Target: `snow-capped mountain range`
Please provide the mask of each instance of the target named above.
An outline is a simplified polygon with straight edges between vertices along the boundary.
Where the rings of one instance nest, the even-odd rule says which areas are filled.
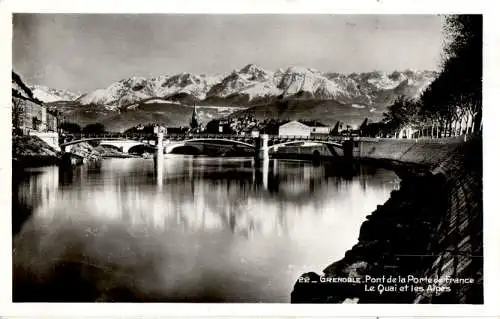
[[[77,99],[82,93],[74,93],[64,90],[50,88],[45,86],[37,85],[33,85],[29,87],[33,93],[34,97],[46,103],[61,101],[72,101]]]
[[[334,100],[344,104],[372,105],[377,106],[389,104],[396,95],[418,96],[422,90],[430,84],[438,74],[434,71],[420,71],[410,70],[388,73],[376,71],[372,72],[344,74],[338,73],[324,73],[310,68],[290,67],[285,70],[269,71],[250,63],[244,67],[225,74],[209,76],[186,73],[159,76],[154,78],[133,77],[115,82],[107,87],[82,94],[52,89],[36,85],[32,87],[35,96],[44,102],[73,101],[81,105],[100,105],[109,110],[121,109],[131,107],[145,100],[156,98],[173,101],[187,101],[205,104],[250,106],[264,103],[274,99],[289,99]]]

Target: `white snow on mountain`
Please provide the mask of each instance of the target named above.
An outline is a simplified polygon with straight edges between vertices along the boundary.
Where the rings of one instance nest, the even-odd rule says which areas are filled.
[[[143,103],[146,104],[178,104],[180,105],[182,103],[175,101],[169,101],[162,99],[158,98],[152,98],[154,99],[149,99]]]
[[[273,95],[278,95],[281,93],[275,86],[272,72],[260,68],[253,64],[249,64],[239,70],[235,70],[225,77],[218,83],[212,86],[210,91],[208,93],[209,96],[224,97],[234,94],[245,94],[249,95],[251,101],[255,97],[259,97]]]
[[[400,77],[394,80],[390,78],[387,74],[380,72],[375,72],[379,75],[376,77],[371,78],[367,81],[379,89],[384,90],[388,90],[396,88],[400,83],[406,79],[406,77],[402,76],[402,78]]]
[[[188,73],[183,73],[170,76],[161,76],[150,79],[139,77],[128,78],[114,83],[105,89],[100,89],[87,93],[79,99],[80,103],[84,105],[95,104],[101,104],[113,108],[121,107],[131,105],[145,99],[154,97],[167,98],[183,93],[191,95],[200,100],[205,99],[207,93],[211,87],[220,81],[220,76],[213,76],[195,75]]]
[[[151,86],[154,96],[167,97],[175,94],[184,93],[189,94],[199,99],[204,99],[208,90],[210,83],[215,82],[210,78],[208,82],[204,76],[195,75],[188,73],[181,73],[170,77],[166,77],[157,82],[152,84]]]
[[[77,100],[83,105],[93,104],[105,106],[110,109],[132,106],[142,101],[157,97],[157,98],[177,100],[189,96],[201,101],[210,98],[217,98],[222,99],[235,96],[247,96],[250,101],[263,97],[276,97],[281,95],[285,97],[292,97],[299,93],[308,93],[307,98],[311,98],[327,100],[337,100],[341,102],[371,105],[380,92],[397,91],[402,88],[411,87],[410,91],[420,93],[436,76],[436,72],[407,70],[388,73],[377,71],[366,73],[341,74],[337,73],[323,73],[314,69],[295,66],[273,72],[259,67],[254,64],[249,64],[240,69],[236,69],[229,73],[211,76],[186,73],[159,76],[154,78],[134,77],[118,81],[105,88],[92,91],[80,96]],[[70,94],[54,93],[58,90],[44,89],[39,89],[35,91],[42,100],[48,101],[73,100],[78,96]]]
[[[281,94],[281,90],[280,90],[272,83],[265,82],[261,83],[257,83],[243,89],[238,93],[242,94],[246,94],[249,96],[249,100],[252,100],[258,97],[275,96],[277,96]]]
[[[289,67],[283,74],[278,87],[283,90],[284,96],[289,96],[301,92],[306,92],[315,93],[318,89],[321,94],[331,95],[333,97],[338,90],[338,86],[324,77],[318,72],[316,70],[300,67]]]
[[[68,91],[55,89],[40,85],[34,85],[29,87],[33,93],[34,97],[38,99],[43,102],[47,103],[61,101],[71,101],[77,99],[79,95],[78,93],[72,93]]]
[[[365,105],[355,104],[350,105],[354,108],[362,109],[366,107]]]

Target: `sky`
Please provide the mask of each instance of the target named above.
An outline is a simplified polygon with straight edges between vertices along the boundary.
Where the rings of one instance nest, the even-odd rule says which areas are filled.
[[[74,92],[82,92],[106,87],[118,80],[134,76],[152,77],[187,72],[199,74],[214,74],[230,72],[251,63],[270,70],[285,69],[290,66],[300,66],[313,68],[323,72],[367,72],[375,70],[391,72],[395,70],[416,69],[439,69],[443,42],[442,27],[443,17],[435,15],[346,15],[319,14],[300,15],[271,14],[261,15],[241,14],[237,15],[207,14],[38,14],[16,13],[13,17],[13,69],[29,84],[38,84]]]

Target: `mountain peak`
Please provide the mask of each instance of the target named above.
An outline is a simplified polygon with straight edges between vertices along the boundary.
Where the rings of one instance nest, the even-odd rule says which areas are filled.
[[[257,71],[263,71],[263,69],[254,64],[247,64],[246,66],[241,69],[240,68],[240,72],[245,73],[253,73]]]

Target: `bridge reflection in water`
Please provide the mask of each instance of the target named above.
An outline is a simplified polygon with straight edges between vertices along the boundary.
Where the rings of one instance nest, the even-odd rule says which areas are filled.
[[[182,156],[175,156],[167,159],[158,154],[154,161],[152,177],[156,185],[155,192],[151,192],[150,184],[144,185],[143,174],[126,177],[106,170],[102,172],[99,164],[74,167],[70,170],[55,166],[32,169],[28,170],[29,180],[20,183],[14,196],[20,202],[36,211],[41,208],[46,212],[52,211],[61,201],[68,202],[70,206],[81,201],[89,204],[82,192],[67,193],[66,188],[76,185],[85,185],[85,189],[94,191],[103,185],[92,185],[93,178],[102,175],[103,180],[114,181],[99,192],[100,196],[91,203],[92,211],[101,212],[105,215],[109,213],[132,212],[136,209],[143,212],[142,201],[139,197],[143,197],[145,207],[154,202],[153,216],[158,216],[156,209],[160,209],[164,218],[169,206],[178,214],[187,214],[182,218],[177,215],[175,219],[189,221],[193,224],[199,224],[198,214],[191,215],[181,208],[181,198],[168,197],[174,195],[184,197],[190,195],[197,212],[203,211],[203,220],[207,219],[206,194],[213,190],[200,180],[208,179],[217,184],[227,181],[227,189],[220,187],[213,198],[218,201],[229,198],[224,192],[243,192],[243,198],[259,190],[260,197],[271,198],[279,195],[281,203],[286,202],[296,205],[313,202],[315,198],[322,198],[330,188],[332,175],[336,175],[335,188],[341,191],[354,187],[349,181],[356,175],[362,192],[366,192],[368,183],[373,183],[371,176],[378,173],[376,170],[364,167],[353,168],[347,173],[328,166],[315,167],[303,162],[288,163],[284,168],[284,174],[280,174],[280,160],[274,159],[264,161],[255,166],[255,160],[229,159],[240,166],[238,173],[222,170],[217,173],[196,169],[194,163],[210,166],[214,164],[215,159],[200,157],[195,160],[187,160],[187,174],[178,174],[185,169],[186,162]],[[126,160],[113,160],[113,167],[121,172],[134,169],[138,161],[148,164],[150,160]],[[390,178],[382,181],[382,193],[397,187],[396,177],[389,173]],[[119,196],[115,202],[118,206],[110,209],[105,193],[111,198]],[[235,186],[230,179],[240,179],[240,186],[238,190],[232,190]],[[227,164],[227,159],[219,158],[217,162],[219,167],[223,163]],[[217,205],[213,202],[209,210],[213,213]],[[298,170],[290,170],[290,166],[297,166]],[[156,194],[153,198],[149,198],[152,193]],[[147,164],[143,173],[148,171]],[[317,209],[320,214],[323,209]],[[173,186],[177,191],[172,192]],[[155,222],[156,227],[160,224]]]
[[[107,290],[93,295],[96,299],[123,301],[123,296],[115,290],[121,287],[146,300],[213,301],[266,302],[288,302],[290,290],[299,274],[309,270],[320,271],[332,260],[341,258],[356,240],[363,217],[387,199],[391,190],[397,188],[397,177],[389,171],[358,168],[349,175],[332,165],[314,166],[307,162],[270,160],[264,165],[254,165],[253,159],[170,156],[162,160],[128,159],[109,159],[95,166],[84,165],[74,168],[69,172],[52,167],[39,176],[31,176],[19,185],[19,199],[32,205],[32,215],[13,239],[15,268],[45,278],[57,275],[61,260],[70,260],[100,266],[76,272],[87,281]],[[64,280],[69,291],[77,278],[73,275]],[[72,299],[69,292],[52,298]]]
[[[251,164],[252,170],[252,180],[255,184],[256,179],[256,175],[259,174],[260,179],[263,190],[268,190],[269,172],[270,164],[273,167],[272,172],[274,177],[276,177],[278,173],[278,159],[271,159],[267,158],[261,161],[256,166],[256,161],[252,160]],[[165,161],[167,160],[164,155],[157,152],[154,157],[154,166],[155,178],[158,192],[163,189],[163,185],[165,181]],[[189,176],[192,177],[192,162],[190,162]],[[221,158],[218,160],[222,161],[225,159]]]

